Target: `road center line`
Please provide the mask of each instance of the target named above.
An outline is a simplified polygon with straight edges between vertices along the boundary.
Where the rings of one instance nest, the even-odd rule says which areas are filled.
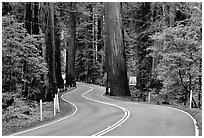
[[[99,103],[108,105],[116,107],[123,110],[124,114],[125,113],[123,117],[118,121],[112,125],[108,127],[107,128],[102,130],[99,132],[92,135],[93,136],[100,136],[105,134],[120,126],[128,119],[130,115],[130,111],[123,107],[113,104],[100,101],[95,100],[87,97],[85,95],[94,89],[94,88],[88,85],[83,85],[86,86],[87,86],[91,88],[90,90],[82,94],[82,98],[83,97],[91,101],[93,101]],[[105,92],[105,91],[100,95],[102,96]]]

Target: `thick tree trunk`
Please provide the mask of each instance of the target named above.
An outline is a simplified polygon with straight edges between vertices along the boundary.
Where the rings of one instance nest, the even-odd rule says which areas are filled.
[[[48,20],[46,30],[46,44],[47,54],[48,70],[48,74],[49,84],[48,93],[46,99],[49,101],[51,101],[54,96],[54,95],[57,91],[56,90],[56,80],[55,63],[55,53],[54,36],[54,18],[53,7],[53,3],[48,3]]]
[[[25,19],[25,27],[28,33],[31,34],[32,34],[32,17],[33,13],[32,8],[32,3],[30,2],[26,2],[26,6]]]
[[[56,16],[55,21],[55,26],[58,26],[54,28],[55,32],[55,40],[56,54],[55,53],[56,67],[55,66],[56,76],[57,86],[58,88],[62,88],[64,87],[63,84],[64,86],[64,81],[62,77],[61,68],[61,54],[60,50],[61,44],[61,38],[60,40],[61,36],[61,32],[60,34],[61,28],[60,30],[59,22],[57,18]]]
[[[106,76],[106,83],[105,81],[106,85],[106,95],[109,95],[110,91],[109,93],[110,84],[110,80],[108,74]]]
[[[25,27],[28,33],[32,35],[32,34],[36,35],[39,34],[39,25],[38,21],[39,23],[38,19],[39,3],[37,2],[31,3],[33,2],[27,2],[26,5],[25,20]]]
[[[34,5],[33,8],[34,6],[33,11],[34,11],[33,15],[34,13],[32,21],[33,22],[32,27],[32,34],[36,34],[35,35],[39,34],[39,22],[38,18],[39,4],[38,2],[34,2],[33,5]]]
[[[68,80],[69,82],[68,77],[68,63],[69,65],[68,60],[68,47],[67,45],[66,52],[66,60],[65,73],[65,79],[66,81],[65,86],[68,87]]]
[[[68,45],[68,58],[66,62],[68,62],[67,65],[68,66],[67,70],[66,74],[67,72],[66,84],[72,86],[76,87],[75,76],[75,48],[76,50],[75,45],[75,27],[76,23],[75,20],[75,16],[76,16],[74,12],[71,12],[69,13],[70,17],[70,39]],[[75,8],[75,3],[72,3],[71,6],[72,6],[74,10]]]
[[[199,76],[199,86],[198,99],[198,108],[201,108],[201,103],[202,103],[201,99],[203,99],[201,97],[202,93],[201,95],[202,89],[202,78],[203,77]]]
[[[106,67],[108,75],[110,78],[110,95],[126,96],[130,96],[130,93],[128,83],[127,73],[126,66],[125,53],[124,36],[121,13],[121,4],[117,2],[108,2],[110,3],[105,3],[105,20],[106,40],[105,44],[106,50],[106,63],[107,67]]]
[[[202,108],[201,107],[202,100],[201,102],[202,99],[201,97],[202,95],[202,75],[199,75],[199,86],[198,99],[198,108]],[[202,58],[200,58],[199,70],[201,74],[202,72]],[[201,33],[202,33],[202,32],[201,31]]]

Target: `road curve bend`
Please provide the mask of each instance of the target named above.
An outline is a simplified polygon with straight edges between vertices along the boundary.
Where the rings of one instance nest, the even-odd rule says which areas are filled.
[[[62,99],[74,106],[73,107],[73,111],[70,115],[60,119],[54,122],[18,133],[14,135],[39,136],[102,136],[100,135],[109,136],[195,136],[195,130],[194,123],[191,117],[184,113],[177,110],[156,105],[146,104],[141,104],[123,101],[118,100],[110,98],[103,96],[105,88],[100,86],[94,85],[90,85],[83,83],[78,83],[77,86],[78,88],[73,91],[63,95]]]

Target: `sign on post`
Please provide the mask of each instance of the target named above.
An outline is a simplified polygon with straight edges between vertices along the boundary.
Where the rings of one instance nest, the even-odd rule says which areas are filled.
[[[136,85],[137,80],[136,82],[136,76],[130,76],[129,79],[129,85]]]

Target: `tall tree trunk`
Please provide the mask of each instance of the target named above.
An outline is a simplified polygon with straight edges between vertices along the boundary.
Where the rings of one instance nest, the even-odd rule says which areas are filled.
[[[26,2],[26,6],[25,19],[25,27],[28,33],[31,34],[32,34],[32,17],[33,13],[32,8],[32,3],[30,2]]]
[[[95,14],[94,12],[94,8],[92,8],[92,42],[93,48],[92,46],[94,52],[95,49],[95,18],[94,14]],[[96,55],[97,54],[93,53],[93,61],[96,61]]]
[[[39,3],[38,2],[34,2],[33,5],[34,5],[33,8],[34,6],[33,11],[34,11],[33,15],[34,13],[32,21],[33,22],[32,27],[32,34],[36,34],[35,35],[39,34],[39,22],[38,17],[39,7]]]
[[[26,5],[25,20],[25,27],[27,31],[30,35],[35,34],[35,35],[39,34],[39,24],[38,17],[39,7],[39,3],[37,2],[31,3],[33,2],[27,2]]]
[[[51,101],[54,96],[54,95],[57,91],[56,90],[56,80],[55,63],[55,54],[54,31],[54,16],[53,7],[53,3],[48,3],[48,18],[46,30],[46,44],[47,54],[48,70],[48,75],[49,83],[48,94],[46,98],[49,101]]]
[[[198,99],[198,108],[201,108],[201,103],[202,103],[201,99],[203,98],[201,98],[202,92],[202,75],[200,75],[199,76],[199,86]],[[199,69],[200,74],[202,73],[202,58],[200,58]]]
[[[55,66],[56,75],[57,87],[59,88],[63,88],[64,82],[62,77],[61,68],[61,54],[60,50],[61,44],[61,33],[60,33],[61,31],[58,18],[56,16],[55,19],[55,25],[56,27],[54,28],[55,32],[55,40],[56,54],[55,53],[56,67]]]
[[[98,59],[98,19],[97,14],[94,19],[95,24],[94,22],[95,28],[94,26],[95,30],[94,28],[95,32],[94,30],[95,33],[94,35],[95,39],[94,41],[95,43],[95,61],[99,60]],[[94,13],[94,15],[95,15],[95,14]]]
[[[126,66],[125,54],[124,35],[122,22],[121,11],[121,3],[117,2],[108,2],[110,3],[105,3],[105,24],[106,40],[105,44],[106,50],[106,61],[108,65],[107,69],[110,80],[110,95],[127,96],[131,95],[130,94],[128,83],[127,73]]]
[[[68,58],[66,62],[68,62],[67,65],[68,69],[67,67],[66,84],[69,85],[74,86],[76,85],[75,78],[75,48],[76,50],[75,45],[75,27],[76,23],[75,19],[76,17],[75,13],[71,11],[69,14],[70,18],[70,23],[69,21],[70,25],[70,39],[68,43]],[[72,10],[73,9],[75,9],[75,3],[71,3]]]
[[[22,96],[26,98],[27,98],[28,92],[28,87],[27,83],[28,85],[27,80],[27,74],[26,76],[27,68],[27,62],[24,58],[23,62],[22,73],[23,86],[22,89]]]
[[[65,70],[65,78],[66,82],[65,85],[67,88],[69,84],[68,83],[69,79],[68,81],[68,63],[69,65],[68,60],[68,47],[67,45],[66,52],[66,61],[65,65],[66,63]]]
[[[202,93],[201,95],[202,89],[202,79],[200,75],[199,77],[199,86],[198,99],[198,108],[201,108],[201,102],[202,104],[201,99],[201,97]]]

